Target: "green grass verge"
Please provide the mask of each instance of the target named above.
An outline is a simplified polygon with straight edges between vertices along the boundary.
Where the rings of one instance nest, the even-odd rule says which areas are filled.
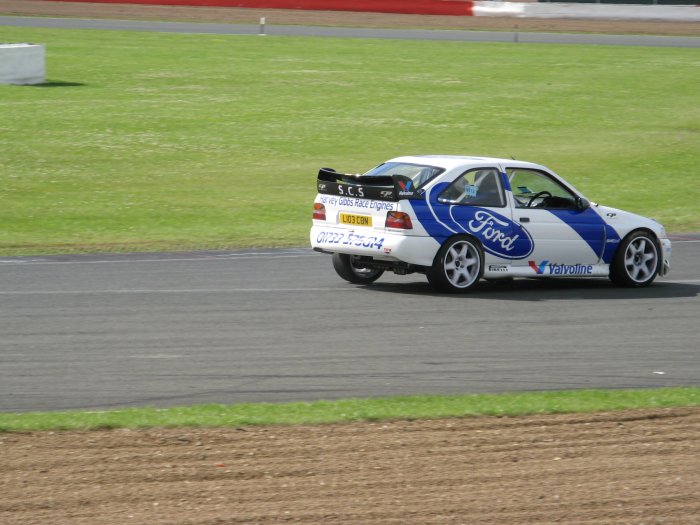
[[[697,50],[677,48],[626,47],[202,35],[0,27],[0,41],[46,43],[48,82],[42,87],[0,85],[0,254],[10,254],[306,245],[317,169],[323,165],[357,173],[393,156],[415,153],[473,154],[507,156],[543,163],[559,172],[593,200],[657,218],[671,231],[700,230],[694,187],[700,155],[700,92],[697,88]]]
[[[34,413],[0,413],[0,431],[86,430],[120,428],[175,427],[229,427],[262,425],[320,424],[365,421],[430,419],[450,417],[497,416],[514,416],[562,413],[587,413],[617,410],[700,406],[700,388],[666,388],[649,390],[596,390],[503,394],[443,396],[414,396],[333,401],[220,405],[216,404],[162,409],[152,408],[139,408],[103,411],[81,411]]]

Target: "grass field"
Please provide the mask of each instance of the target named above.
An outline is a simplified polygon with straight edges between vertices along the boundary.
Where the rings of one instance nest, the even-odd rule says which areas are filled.
[[[356,421],[406,420],[432,418],[487,416],[519,416],[539,414],[598,412],[619,410],[700,406],[700,388],[666,388],[649,390],[583,390],[563,392],[551,392],[445,396],[407,396],[386,398],[331,401],[221,405],[215,404],[163,409],[141,408],[101,411],[79,411],[35,413],[0,413],[0,432],[56,430],[89,430],[111,428],[182,427],[232,427],[250,425],[320,424]]]
[[[700,230],[696,185],[700,153],[700,99],[697,51],[693,49],[430,42],[50,30],[0,27],[0,41],[46,43],[48,83],[40,87],[0,85],[0,253],[9,254],[306,245],[317,169],[327,165],[345,171],[362,171],[392,156],[414,153],[476,154],[513,157],[547,164],[595,201],[656,217],[671,231]]]

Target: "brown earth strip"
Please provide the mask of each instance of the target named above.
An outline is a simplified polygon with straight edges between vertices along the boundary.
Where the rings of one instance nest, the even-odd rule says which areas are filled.
[[[474,30],[487,30],[559,32],[581,32],[700,36],[700,24],[696,22],[630,21],[555,19],[524,19],[489,17],[470,17],[388,14],[321,11],[267,10],[230,8],[189,7],[124,4],[106,4],[71,2],[57,2],[38,0],[0,0],[0,15],[54,16],[210,22],[257,24],[263,15],[269,25],[316,25],[362,27],[412,28]]]
[[[168,429],[0,434],[0,522],[6,525],[182,524],[193,525],[298,523],[393,524],[546,524],[560,523],[596,525],[697,524],[700,511],[700,409],[668,409],[584,415],[561,415],[509,418],[474,418],[310,426],[221,429]]]

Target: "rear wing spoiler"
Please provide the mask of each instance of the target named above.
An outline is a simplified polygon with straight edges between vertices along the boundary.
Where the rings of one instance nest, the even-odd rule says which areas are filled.
[[[337,196],[387,201],[398,201],[404,199],[421,198],[422,192],[416,190],[412,180],[408,177],[402,175],[368,176],[356,174],[346,174],[337,172],[330,168],[321,168],[318,173],[317,188],[319,193]]]

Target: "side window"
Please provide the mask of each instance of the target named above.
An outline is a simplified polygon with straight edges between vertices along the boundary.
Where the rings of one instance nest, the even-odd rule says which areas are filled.
[[[456,204],[489,207],[505,207],[505,201],[504,194],[498,170],[494,168],[488,168],[484,169],[475,169],[468,171],[461,175],[439,195],[438,201],[447,204]]]
[[[527,208],[572,209],[576,207],[575,196],[560,184],[543,173],[533,170],[517,168],[508,168],[507,172],[513,194],[515,199],[516,207]]]

